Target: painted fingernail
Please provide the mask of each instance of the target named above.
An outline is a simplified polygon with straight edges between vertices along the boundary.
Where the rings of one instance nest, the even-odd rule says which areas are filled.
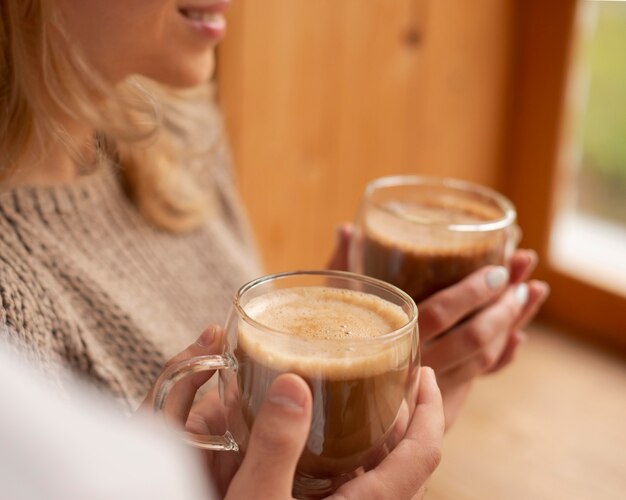
[[[515,297],[519,305],[523,306],[527,303],[529,295],[528,286],[526,283],[522,283],[518,285],[517,286],[515,290]]]
[[[301,412],[305,405],[306,399],[306,395],[300,387],[294,381],[287,378],[283,378],[279,377],[272,385],[268,392],[268,400],[273,404],[290,411]]]
[[[486,280],[487,284],[490,289],[496,289],[501,287],[504,283],[508,281],[509,277],[509,273],[507,269],[502,266],[498,266],[488,272],[486,276]]]
[[[213,326],[210,326],[201,334],[196,341],[196,345],[202,347],[206,347],[210,346],[213,342],[215,338],[217,331],[217,327]]]

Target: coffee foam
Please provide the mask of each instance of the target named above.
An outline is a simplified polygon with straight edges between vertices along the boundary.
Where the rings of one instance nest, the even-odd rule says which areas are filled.
[[[369,236],[388,246],[396,246],[407,252],[417,252],[421,254],[435,253],[439,255],[445,252],[453,253],[473,251],[480,252],[491,247],[502,238],[502,231],[470,232],[453,232],[439,225],[460,224],[478,224],[495,220],[502,214],[496,209],[477,202],[467,203],[458,200],[454,202],[450,201],[440,205],[391,201],[384,206],[385,210],[375,207],[370,209],[366,215],[366,231]]]
[[[405,335],[393,341],[367,342],[401,328],[409,323],[408,316],[401,307],[374,295],[358,291],[326,287],[296,287],[269,292],[251,300],[244,308],[248,316],[264,326],[288,335],[269,336],[245,321],[240,321],[238,343],[252,358],[278,371],[289,371],[305,375],[339,379],[373,375],[406,365],[411,347],[412,335]]]

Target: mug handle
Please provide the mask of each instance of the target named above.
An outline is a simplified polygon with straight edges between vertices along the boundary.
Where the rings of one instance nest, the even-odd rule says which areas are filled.
[[[210,355],[200,356],[181,361],[165,369],[156,382],[153,408],[154,414],[162,412],[167,398],[172,387],[183,378],[199,372],[224,369],[236,369],[236,360],[228,353],[221,355]],[[185,432],[183,440],[189,444],[202,449],[214,451],[238,451],[239,447],[230,432],[226,431],[223,436],[197,434]]]

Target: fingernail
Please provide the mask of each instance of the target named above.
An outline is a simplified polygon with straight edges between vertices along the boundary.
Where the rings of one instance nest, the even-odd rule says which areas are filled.
[[[526,283],[522,283],[518,285],[517,286],[515,290],[515,297],[519,305],[523,306],[527,303],[529,294],[528,289],[528,287]]]
[[[283,378],[279,377],[272,385],[268,392],[268,400],[273,404],[287,410],[301,412],[305,406],[306,396],[298,385],[294,381],[287,378]]]
[[[201,347],[206,347],[210,346],[213,342],[215,338],[217,332],[217,328],[215,326],[211,326],[206,329],[196,341],[196,344]]]
[[[498,266],[488,272],[486,276],[486,280],[487,284],[490,289],[496,289],[501,287],[504,283],[508,281],[509,277],[509,273],[507,269],[502,266]]]

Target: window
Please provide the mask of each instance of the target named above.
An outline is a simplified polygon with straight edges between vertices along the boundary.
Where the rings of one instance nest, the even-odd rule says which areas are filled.
[[[505,153],[508,193],[518,208],[525,246],[538,249],[541,259],[539,275],[550,283],[553,294],[544,307],[545,316],[594,341],[626,352],[626,303],[625,282],[618,269],[623,270],[625,254],[620,248],[624,233],[624,193],[619,180],[624,178],[626,136],[617,130],[626,124],[626,103],[625,66],[619,55],[626,53],[625,34],[621,24],[625,22],[626,2],[578,0],[528,0],[518,4],[518,52],[513,77],[510,118],[511,143]]]
[[[562,171],[554,223],[551,233],[549,258],[554,267],[592,283],[626,296],[626,57],[626,1],[583,0],[579,2],[575,27],[573,56],[568,81],[563,141],[559,166]]]

